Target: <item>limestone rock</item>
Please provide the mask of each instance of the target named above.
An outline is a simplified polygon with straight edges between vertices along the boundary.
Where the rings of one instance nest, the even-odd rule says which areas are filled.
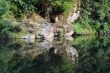
[[[73,23],[79,16],[79,13],[72,13],[72,15],[68,17],[67,22],[69,24]]]

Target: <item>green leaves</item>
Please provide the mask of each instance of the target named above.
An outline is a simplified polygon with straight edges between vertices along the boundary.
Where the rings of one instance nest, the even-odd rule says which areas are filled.
[[[21,28],[19,25],[10,25],[12,24],[8,21],[1,20],[0,23],[0,39],[1,37],[3,41],[3,39],[13,38],[11,37],[16,38],[17,38],[19,34],[17,33],[20,33],[22,29]]]
[[[80,22],[80,25],[85,25],[83,26],[87,25],[92,26],[93,30],[94,28],[100,32],[101,31],[105,32],[106,31],[108,30],[109,26],[108,25],[110,24],[109,19],[110,15],[109,17],[110,13],[110,1],[108,0],[80,0],[81,2],[81,11],[80,18],[78,22]],[[106,22],[106,26],[105,24]],[[103,30],[102,28],[103,26]]]
[[[109,67],[110,69],[109,63],[110,65],[110,60],[109,62],[110,58],[109,54],[110,52],[110,46],[109,48],[110,41],[109,43],[110,38],[108,37],[104,37],[88,36],[81,36],[74,38],[73,45],[77,50],[79,55],[78,67],[77,65],[76,69],[76,72],[79,73],[109,73],[110,71]]]

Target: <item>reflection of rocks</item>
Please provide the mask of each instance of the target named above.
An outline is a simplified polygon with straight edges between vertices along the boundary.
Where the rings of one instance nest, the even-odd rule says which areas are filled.
[[[40,26],[38,31],[37,32],[38,36],[41,35],[42,35],[46,38],[44,39],[53,39],[54,37],[53,27],[52,27],[50,23],[42,23],[44,24],[40,24],[42,25]]]
[[[40,54],[47,53],[52,46],[52,43],[49,42],[45,40],[40,42],[36,41],[38,42],[32,42],[34,43],[24,45],[22,49],[19,50],[21,51],[23,56],[25,57],[34,58]],[[25,41],[28,43],[30,42]]]
[[[52,46],[52,43],[49,42],[44,40],[43,42],[39,42],[39,47],[44,50],[48,50],[49,52],[49,50]]]
[[[67,46],[66,48],[67,56],[69,56],[73,61],[78,57],[78,53],[76,49],[71,46]]]
[[[33,34],[28,34],[21,37],[21,39],[22,39],[28,43],[33,43],[35,40],[35,35]]]
[[[26,55],[26,57],[35,58],[36,57],[40,54],[45,54],[45,57],[46,55],[48,59],[48,52],[49,54],[51,50],[51,53],[53,53],[57,55],[65,56],[71,60],[74,61],[77,59],[78,55],[78,54],[75,48],[73,48],[70,44],[70,42],[69,44],[67,40],[67,42],[63,40],[63,42],[61,42],[61,40],[58,42],[54,41],[56,42],[50,42],[45,40],[41,42],[37,42],[37,41],[33,43],[29,46],[25,46],[24,49],[23,51],[23,49],[21,50],[23,54],[24,58]]]

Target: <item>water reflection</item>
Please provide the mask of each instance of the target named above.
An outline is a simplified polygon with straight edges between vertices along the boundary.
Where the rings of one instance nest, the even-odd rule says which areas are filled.
[[[89,36],[81,36],[77,37],[73,37],[75,38],[71,41],[69,37],[67,38],[56,38],[52,41],[44,40],[36,40],[30,43],[30,42],[22,40],[16,40],[16,41],[11,39],[7,41],[1,41],[0,44],[0,73],[109,73],[110,71],[110,42],[109,40],[110,38],[106,36],[105,37]]]
[[[73,47],[72,48],[70,40],[68,41],[69,40],[65,40],[65,38],[60,38],[62,39],[57,38],[56,39],[52,41],[44,40],[39,40],[41,41],[38,40],[30,44],[30,42],[26,42],[28,43],[28,45],[23,47],[24,48],[19,50],[22,52],[23,56],[25,56],[25,57],[30,55],[30,58],[36,57],[37,55],[42,54],[53,53],[57,55],[64,55],[68,58],[73,61],[75,61],[78,56],[78,54],[77,50]]]
[[[78,62],[78,66],[75,67],[75,72],[78,73],[110,73],[110,40],[109,42],[110,38],[109,36],[104,36],[98,37],[100,36],[96,37],[98,36],[85,36],[87,37],[81,36],[83,37],[78,37],[74,38],[73,45],[76,49],[77,47],[78,55],[79,53]]]
[[[13,40],[8,41],[11,43],[7,43],[9,42],[3,44],[2,42],[1,45],[8,45],[6,46],[1,46],[0,61],[0,66],[1,64],[0,69],[1,69],[0,72],[3,73],[72,73],[73,71],[74,65],[75,67],[75,62],[78,56],[78,53],[76,49],[71,46],[72,42],[72,41],[65,40],[65,38],[60,38],[62,39],[56,38],[54,38],[56,39],[52,41],[44,40],[37,40],[33,42],[26,41],[22,40],[12,41]]]

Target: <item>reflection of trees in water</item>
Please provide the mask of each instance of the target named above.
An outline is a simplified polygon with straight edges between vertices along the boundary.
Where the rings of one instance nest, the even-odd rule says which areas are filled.
[[[9,73],[72,73],[73,71],[73,64],[68,61],[67,59],[60,55],[53,53],[53,51],[52,51],[53,49],[50,49],[48,53],[39,54],[38,56],[33,59],[24,58],[22,55],[18,54],[15,53],[10,61],[8,61],[8,66],[7,71],[9,71]]]
[[[109,73],[110,71],[110,43],[108,37],[97,37],[89,38],[82,36],[84,37],[80,37],[74,38],[73,45],[75,47],[74,49],[71,45],[70,46],[71,42],[64,40],[63,39],[63,43],[61,40],[57,41],[57,43],[55,39],[54,42],[49,42],[45,41],[39,42],[36,41],[36,42],[30,44],[30,45],[24,42],[11,42],[7,44],[8,43],[0,43],[0,48],[1,46],[0,53],[0,73]],[[77,48],[78,53],[78,64],[76,65],[72,63],[73,61],[69,60],[73,58],[71,58],[71,54],[75,55],[73,54],[71,50],[74,50],[75,53],[75,48]],[[69,50],[69,54],[68,52]],[[3,46],[4,45],[6,46]]]
[[[13,48],[6,54],[11,57],[9,57],[9,58],[5,56],[5,54],[4,56],[9,59],[7,59],[7,61],[3,62],[5,63],[0,62],[0,69],[1,67],[0,73],[3,73],[4,70],[4,73],[72,73],[73,71],[73,69],[74,65],[72,60],[71,62],[71,58],[73,58],[68,56],[73,54],[68,53],[66,49],[72,48],[70,44],[69,45],[69,41],[67,45],[67,41],[65,41],[63,40],[62,44],[58,42],[61,42],[61,40],[56,42],[50,42],[45,40],[41,42],[36,41],[36,42],[29,44],[31,43],[26,43],[21,41],[17,42],[13,42],[9,45],[6,47],[4,47],[8,49]],[[5,58],[3,59],[2,60],[5,60]],[[11,55],[9,54],[10,52],[11,54]],[[7,51],[6,49],[5,51]],[[4,53],[3,51],[3,55]],[[1,61],[1,58],[0,59]],[[7,65],[4,65],[5,64]]]
[[[19,41],[19,43],[17,42],[4,43],[0,43],[0,48],[1,46],[0,53],[0,73],[109,73],[110,71],[110,43],[108,37],[95,37],[91,38],[86,37],[82,36],[84,37],[78,37],[74,38],[74,40],[72,44],[76,47],[75,48],[73,48],[70,41],[67,41],[63,39],[63,41],[59,40],[55,40],[52,42],[44,41],[40,42],[36,41],[36,42],[30,44],[23,42]],[[79,55],[78,56],[78,63],[76,66],[71,59],[72,55]],[[75,53],[72,53],[72,49],[75,52]],[[74,50],[76,49],[77,47],[77,51]],[[77,53],[77,52],[78,51],[78,54]]]
[[[37,42],[35,42],[30,45],[25,45],[27,46],[24,45],[22,49],[19,50],[21,51],[23,56],[26,57],[34,58],[35,57],[40,54],[44,53],[48,53],[53,46],[54,49],[53,50],[54,52],[53,53],[61,55],[65,55],[66,56],[71,60],[75,61],[76,57],[78,57],[78,53],[77,53],[76,49],[71,46],[71,42],[67,41],[63,39],[61,40],[62,39],[58,40],[60,39],[52,41],[51,42],[46,40],[45,40],[41,42],[35,41]]]
[[[95,37],[97,38],[92,38],[94,39],[90,41],[86,40],[87,41],[82,40],[82,41],[80,40],[80,42],[77,41],[77,44],[75,40],[73,43],[75,42],[75,44],[73,46],[77,47],[78,52],[79,56],[78,61],[78,66],[75,67],[76,73],[109,73],[110,71],[110,44],[109,37]],[[74,38],[78,40],[79,39],[80,39],[82,38],[80,38],[76,37],[78,38]],[[81,44],[81,42],[85,43],[83,44]],[[88,39],[87,37],[84,39]],[[85,38],[83,37],[82,37],[83,39]]]

